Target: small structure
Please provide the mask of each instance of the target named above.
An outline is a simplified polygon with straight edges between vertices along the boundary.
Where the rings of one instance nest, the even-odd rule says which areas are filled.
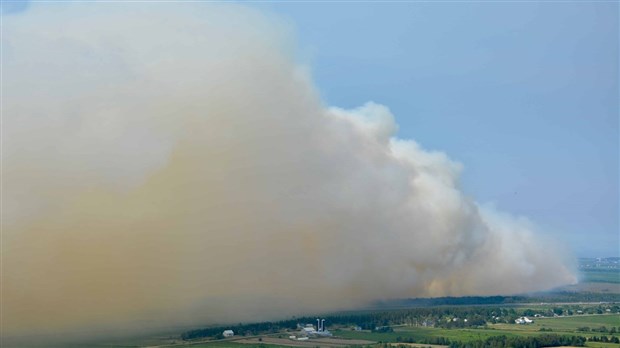
[[[307,334],[312,334],[316,333],[316,332],[315,328],[311,325],[310,324],[305,327],[303,327],[302,332],[306,333]]]
[[[314,334],[315,336],[330,337],[332,336],[331,332],[328,331],[330,330],[325,329],[325,319],[317,319],[317,330]]]
[[[222,335],[225,337],[233,337],[234,335],[234,331],[232,330],[224,330]]]
[[[316,330],[313,324],[306,324],[305,326],[298,324],[298,326],[301,330],[297,333],[297,341],[302,337],[313,337],[311,338],[320,337],[329,337],[333,335],[326,329],[324,325],[325,323],[325,319],[317,319],[317,325]]]
[[[515,323],[518,324],[524,325],[525,324],[530,324],[534,321],[526,317],[520,317],[515,320]]]

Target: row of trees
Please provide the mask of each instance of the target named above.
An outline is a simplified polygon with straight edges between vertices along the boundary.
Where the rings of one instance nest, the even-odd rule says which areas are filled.
[[[395,339],[397,343],[403,342],[401,343],[416,343],[434,345],[448,345],[452,343],[449,338],[443,337],[430,337],[420,340],[416,340],[412,337],[405,337],[399,336]]]
[[[555,292],[541,293],[525,296],[521,295],[515,296],[478,296],[456,297],[422,298],[392,300],[377,302],[374,304],[378,307],[388,307],[392,308],[405,307],[423,307],[444,306],[467,305],[505,305],[523,303],[542,303],[540,302],[553,303],[582,302],[620,302],[620,294],[584,292],[557,291]]]
[[[490,337],[484,340],[481,340],[469,342],[456,342],[454,341],[449,344],[449,348],[533,348],[548,347],[571,346],[575,346],[580,347],[585,346],[586,338],[581,336],[563,336],[551,334],[532,337],[518,336],[508,337],[503,335]]]
[[[330,325],[356,325],[365,330],[374,330],[378,327],[386,327],[399,324],[420,325],[427,322],[429,326],[456,327],[484,325],[484,318],[503,313],[517,315],[513,308],[506,310],[498,308],[478,307],[441,307],[439,308],[421,308],[379,311],[364,311],[329,315],[324,317]],[[286,329],[295,330],[298,323],[313,323],[316,318],[312,317],[302,317],[294,319],[272,322],[267,322],[211,327],[184,332],[180,337],[185,340],[208,337],[214,337],[226,329],[231,329],[241,335],[255,335],[263,333],[275,333]],[[459,319],[454,322],[454,318]]]
[[[616,336],[606,337],[608,336],[604,336],[596,337],[598,336],[593,336],[587,339],[590,341],[596,342],[613,343],[620,343],[620,339]]]
[[[603,326],[596,328],[592,328],[585,326],[586,327],[581,327],[577,328],[577,331],[586,332],[600,332],[604,333],[609,332],[610,334],[614,334],[615,333],[620,332],[620,327],[617,329],[616,327],[612,327],[608,330],[607,327]]]
[[[284,320],[286,321],[253,323],[247,324],[239,324],[225,327],[221,326],[211,327],[188,331],[181,334],[182,339],[187,340],[199,338],[212,337],[218,339],[224,336],[220,336],[225,329],[232,329],[237,335],[255,335],[267,333],[276,333],[286,329],[296,329],[298,320]]]
[[[411,338],[397,338],[397,342],[410,343],[415,343],[439,345],[446,345],[452,348],[536,348],[547,347],[574,346],[578,347],[585,346],[586,338],[581,336],[563,336],[552,334],[533,337],[517,336],[508,337],[504,335],[490,337],[484,340],[468,341],[470,342],[450,341],[449,339],[441,337],[433,337],[417,342]],[[410,348],[407,346],[403,345],[399,345],[398,348]]]

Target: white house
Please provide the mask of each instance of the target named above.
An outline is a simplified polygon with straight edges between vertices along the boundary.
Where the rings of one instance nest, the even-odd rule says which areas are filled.
[[[309,326],[302,328],[302,332],[306,333],[307,334],[312,334],[316,333],[316,331],[314,327],[307,327]]]
[[[234,336],[234,331],[232,330],[227,330],[223,331],[223,336],[226,337],[230,337]]]
[[[515,321],[516,324],[528,324],[533,323],[533,320],[530,319],[526,317],[519,317],[521,318],[517,318]]]

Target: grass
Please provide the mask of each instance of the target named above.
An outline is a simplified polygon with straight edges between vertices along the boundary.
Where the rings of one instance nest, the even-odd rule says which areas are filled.
[[[612,326],[620,326],[620,314],[605,314],[603,315],[582,315],[557,318],[544,318],[538,319],[538,323],[550,326],[555,326],[559,328],[570,329],[575,329],[579,327],[586,326],[592,327],[595,325],[611,327]]]
[[[443,337],[453,341],[460,341],[467,342],[479,340],[483,340],[489,337],[502,335],[511,336],[516,336],[520,334],[509,330],[481,329],[453,329],[431,328],[407,327],[399,327],[394,332],[388,333],[359,332],[353,331],[336,331],[335,335],[346,338],[363,339],[374,341],[389,342],[397,342],[397,338],[400,337],[404,340],[411,338],[417,342],[423,341],[429,339]],[[533,333],[527,333],[527,335],[539,335],[538,331]]]
[[[200,348],[237,348],[241,347],[246,348],[277,348],[288,347],[286,346],[275,345],[269,344],[256,344],[258,345],[239,343],[227,341],[225,342],[214,342],[204,343],[192,345],[187,345],[183,347]]]
[[[578,332],[576,328],[587,326],[594,329],[605,325],[608,329],[620,326],[620,315],[613,314],[611,315],[589,315],[553,318],[541,318],[535,319],[535,323],[529,325],[499,324],[490,325],[486,328],[472,329],[453,329],[410,327],[406,326],[396,327],[394,332],[388,333],[377,333],[366,331],[359,331],[337,330],[334,335],[347,338],[386,342],[397,342],[398,336],[403,340],[410,338],[417,342],[432,338],[444,337],[452,341],[470,342],[485,339],[491,337],[504,335],[508,337],[519,336],[535,336],[543,334],[571,335],[588,337],[604,335],[603,333],[595,332]],[[589,342],[589,346],[598,348],[619,347],[617,345],[594,342]],[[538,331],[542,328],[553,330],[551,331]],[[609,337],[611,334],[606,333]]]
[[[615,269],[613,270],[581,270],[582,278],[582,282],[589,282],[612,283],[620,283],[620,270]]]
[[[501,324],[495,324],[491,326],[499,329],[528,332],[539,331],[541,328],[550,329],[554,332],[571,333],[582,334],[582,332],[577,332],[576,330],[581,327],[597,328],[604,326],[608,328],[620,326],[620,315],[616,314],[609,314],[607,315],[582,315],[553,318],[535,318],[533,324],[525,325]]]
[[[401,333],[396,332],[386,333],[377,333],[366,331],[358,331],[340,330],[336,330],[332,333],[338,337],[354,339],[360,339],[372,341],[391,342],[396,342],[399,336],[405,336]]]
[[[594,342],[587,342],[586,345],[586,347],[599,348],[618,348],[619,345],[617,344],[612,343]]]

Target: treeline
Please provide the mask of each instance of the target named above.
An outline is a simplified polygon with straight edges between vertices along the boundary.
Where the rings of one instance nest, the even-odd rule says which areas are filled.
[[[504,335],[490,337],[484,340],[480,340],[464,342],[460,341],[452,341],[443,337],[432,337],[422,340],[415,340],[410,337],[406,338],[398,337],[396,341],[399,343],[414,343],[434,345],[446,345],[451,348],[535,348],[546,347],[575,346],[580,347],[585,346],[586,338],[581,336],[566,336],[551,334],[533,337],[519,336],[514,336],[508,337]],[[398,348],[410,348],[409,346],[399,345]],[[605,342],[612,342],[610,340]]]
[[[275,333],[285,329],[296,329],[297,327],[298,320],[283,320],[285,321],[271,322],[265,322],[224,326],[210,327],[188,331],[181,334],[181,338],[184,340],[209,337],[218,338],[222,338],[221,334],[224,330],[231,329],[235,332],[236,335],[255,335],[267,333]]]
[[[620,275],[620,269],[618,268],[607,268],[597,267],[594,267],[590,268],[584,268],[579,270],[584,273],[593,272],[610,273],[614,274],[613,273]]]
[[[598,332],[605,333],[609,332],[610,334],[614,334],[618,332],[620,332],[620,326],[618,329],[615,327],[611,327],[610,329],[606,329],[608,328],[604,326],[601,326],[597,328],[592,328],[585,326],[586,327],[581,327],[577,328],[577,331],[586,332]]]
[[[536,293],[531,295],[499,296],[478,296],[456,297],[421,298],[403,299],[382,301],[374,303],[374,307],[379,308],[420,307],[469,305],[506,305],[522,303],[534,303],[547,302],[551,303],[558,302],[620,302],[620,294],[596,293],[584,292],[556,291],[547,293]]]
[[[356,325],[365,330],[372,330],[399,324],[451,327],[458,327],[480,325],[486,323],[483,318],[503,313],[501,308],[480,307],[476,308],[457,307],[453,308],[442,307],[438,308],[419,308],[383,311],[371,311],[335,314],[322,316],[330,326]],[[208,337],[215,337],[227,329],[232,329],[237,335],[256,335],[266,333],[276,333],[286,329],[291,330],[297,329],[297,324],[314,323],[317,317],[302,317],[293,319],[271,322],[265,322],[211,327],[184,332],[180,337],[185,340]],[[516,316],[515,309],[503,310]],[[450,318],[449,322],[441,319],[445,317]],[[452,318],[458,318],[457,322],[452,320]]]
[[[364,330],[373,330],[394,325],[405,324],[416,326],[427,326],[449,328],[474,327],[485,325],[487,321],[495,320],[499,315],[506,320],[513,320],[521,314],[513,308],[485,307],[438,307],[436,308],[415,308],[394,310],[350,312],[322,316],[330,326],[335,326],[355,325]],[[208,337],[215,337],[227,329],[232,329],[237,335],[256,335],[266,333],[276,333],[286,329],[293,330],[297,329],[297,324],[314,323],[317,317],[302,317],[300,318],[271,322],[267,322],[210,327],[206,328],[188,331],[182,334],[181,338],[185,340]]]
[[[454,341],[449,344],[449,348],[533,348],[548,347],[571,346],[575,346],[580,347],[585,346],[586,338],[581,336],[563,336],[550,334],[533,337],[517,336],[508,337],[503,335],[490,337],[484,340],[473,341],[469,342],[458,342]]]
[[[552,303],[557,302],[561,303],[570,302],[620,302],[620,293],[605,293],[583,292],[557,291],[558,292],[543,293],[539,293],[524,297],[527,299],[524,303],[532,303],[545,302]]]
[[[601,337],[595,336],[593,336],[588,338],[588,341],[596,342],[611,343],[616,343],[616,344],[620,343],[620,339],[616,336],[609,336],[611,337],[603,336],[599,336]]]
[[[407,337],[403,338],[402,336],[398,336],[396,339],[397,344],[398,343],[416,343],[420,344],[439,345],[444,345],[444,346],[448,345],[452,343],[449,338],[441,337],[430,337],[422,339],[417,340],[412,337]],[[411,347],[406,347],[409,348]]]
[[[503,304],[519,302],[524,302],[527,297],[521,296],[467,296],[465,297],[449,297],[427,298],[400,299],[396,300],[376,301],[373,305],[377,307],[421,307],[448,306],[461,305],[486,305]]]

